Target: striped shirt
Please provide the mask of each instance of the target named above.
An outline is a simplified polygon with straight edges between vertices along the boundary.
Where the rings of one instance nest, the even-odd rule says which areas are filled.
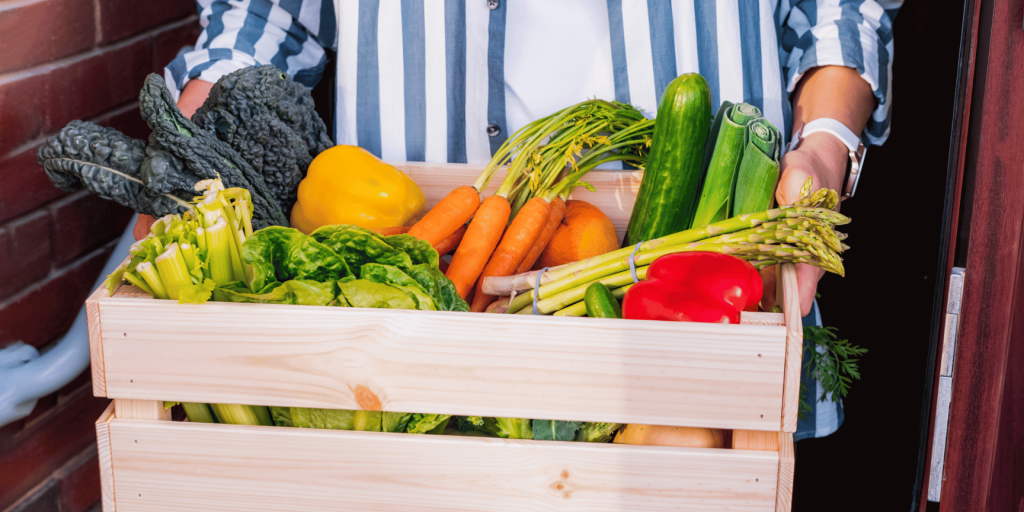
[[[203,30],[193,49],[178,56],[164,71],[167,84],[176,98],[189,79],[198,78],[213,83],[225,74],[243,67],[271,63],[310,88],[322,78],[329,50],[336,52],[335,141],[360,146],[388,161],[486,163],[508,135],[530,121],[591,97],[631,103],[653,117],[661,94],[669,82],[682,73],[699,72],[710,84],[713,113],[723,100],[752,103],[789,138],[793,115],[789,96],[807,70],[824,64],[853,67],[872,89],[878,102],[861,137],[866,144],[881,144],[889,134],[891,104],[892,25],[900,0],[389,0],[198,0]],[[807,437],[826,435],[838,427],[837,408],[830,408],[834,421],[820,419]]]

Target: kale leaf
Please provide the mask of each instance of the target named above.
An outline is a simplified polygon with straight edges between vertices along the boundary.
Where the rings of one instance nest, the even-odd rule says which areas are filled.
[[[167,89],[163,77],[151,73],[146,79],[139,101],[141,114],[152,130],[149,147],[156,150],[163,150],[179,159],[190,174],[183,179],[214,179],[219,176],[226,187],[240,187],[250,190],[254,206],[253,223],[257,229],[273,225],[288,226],[288,221],[278,202],[270,192],[262,176],[236,151],[231,146],[217,138],[212,132],[202,129],[183,116]],[[177,184],[173,178],[166,178],[163,182]]]
[[[268,188],[287,215],[296,200],[298,183],[305,177],[309,165],[318,154],[333,145],[325,124],[315,110],[313,98],[306,87],[290,79],[273,65],[242,68],[225,76],[215,84],[203,105],[197,110],[192,119],[197,126],[211,132],[238,152],[244,155],[255,170],[263,176]]]
[[[131,208],[137,212],[157,217],[184,212],[188,208],[187,203],[196,193],[171,187],[157,191],[151,190],[144,186],[140,168],[145,167],[146,151],[145,142],[130,138],[113,129],[104,127],[88,122],[75,120],[68,124],[57,134],[49,138],[37,153],[37,161],[44,169],[53,184],[66,191],[76,190],[84,186],[92,193]]]

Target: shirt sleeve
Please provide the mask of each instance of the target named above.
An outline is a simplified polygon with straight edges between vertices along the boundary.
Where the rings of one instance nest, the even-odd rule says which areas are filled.
[[[337,43],[336,23],[333,0],[303,0],[299,2],[284,0],[198,0],[202,32],[193,48],[178,55],[165,69],[164,74],[167,85],[176,101],[187,82],[195,77],[213,83],[226,74],[242,68],[257,65],[272,64],[311,89],[320,79],[327,61],[324,48],[335,48]]]
[[[792,92],[806,71],[818,66],[837,65],[854,68],[871,87],[878,103],[861,135],[866,144],[881,145],[889,135],[891,116],[891,78],[893,47],[892,22],[903,0],[867,0],[851,1],[829,0],[802,0],[795,3],[784,24],[781,48],[781,55],[788,91]]]

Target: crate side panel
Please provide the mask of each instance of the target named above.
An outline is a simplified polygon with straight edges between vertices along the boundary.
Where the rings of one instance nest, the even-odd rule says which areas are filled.
[[[420,435],[115,420],[111,427],[114,463],[117,468],[117,504],[129,511],[269,511],[290,510],[461,511],[585,511],[589,512],[693,510],[770,511],[775,509],[778,454],[767,452],[583,444]]]
[[[115,404],[111,403],[96,422],[97,446],[101,491],[101,506],[103,512],[115,512],[114,491],[114,481],[112,461],[110,425],[114,417]]]
[[[709,324],[368,309],[216,303],[194,306],[156,300],[114,298],[104,300],[102,320],[108,396],[117,398],[355,409],[377,409],[392,411],[772,430],[781,423],[785,328],[778,326]]]

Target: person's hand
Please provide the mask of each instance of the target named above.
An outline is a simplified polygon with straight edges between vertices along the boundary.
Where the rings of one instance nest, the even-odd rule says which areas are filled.
[[[808,177],[813,178],[812,191],[822,188],[829,188],[841,193],[850,151],[833,135],[819,131],[802,140],[798,148],[787,153],[779,163],[782,170],[776,192],[776,202],[780,205],[794,204],[799,198],[800,189]],[[815,296],[817,284],[825,272],[813,266],[805,264],[796,264],[801,312],[801,316],[805,316],[810,312]],[[769,267],[762,272],[765,288],[762,302],[766,310],[777,304],[774,267]],[[837,203],[836,210],[840,209]]]

